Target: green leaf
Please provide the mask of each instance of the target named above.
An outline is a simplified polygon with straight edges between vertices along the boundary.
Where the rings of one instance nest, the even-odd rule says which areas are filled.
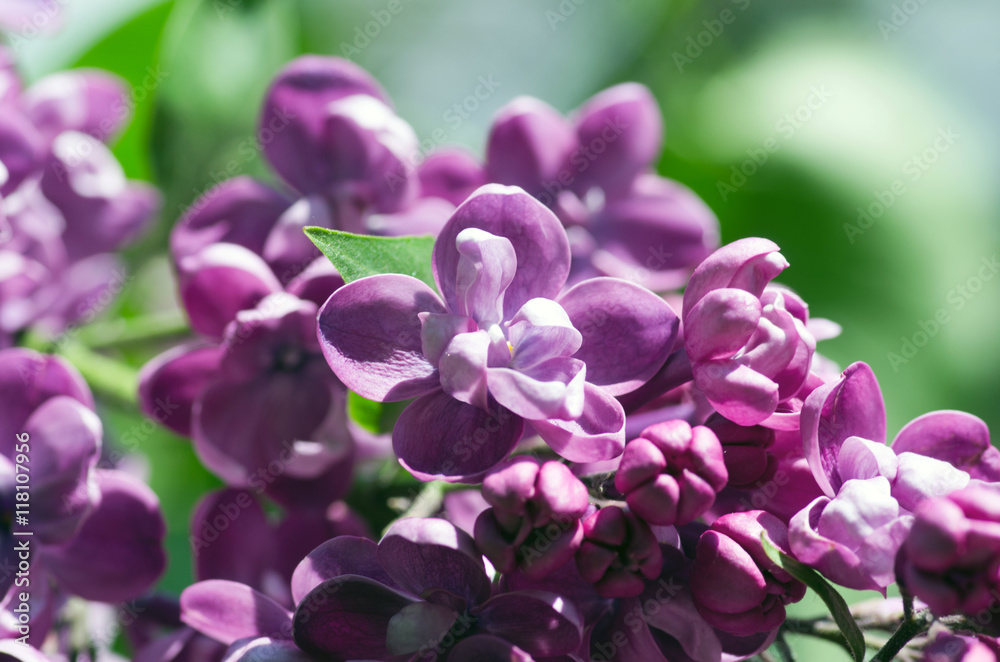
[[[431,265],[431,258],[434,241],[433,236],[380,237],[354,234],[317,227],[305,227],[305,233],[338,270],[346,283],[368,276],[389,273],[408,275],[419,279],[435,289]]]
[[[412,400],[397,402],[380,403],[366,399],[349,390],[347,405],[348,413],[351,419],[367,430],[377,434],[385,434],[391,432],[399,416],[405,408]]]
[[[863,662],[866,649],[866,645],[863,633],[851,615],[849,608],[841,595],[817,572],[782,552],[769,538],[765,531],[760,535],[764,550],[771,560],[795,578],[817,593],[826,605],[844,637],[855,662]]]

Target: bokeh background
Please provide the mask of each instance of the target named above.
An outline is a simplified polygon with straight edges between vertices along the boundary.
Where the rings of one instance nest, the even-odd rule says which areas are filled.
[[[890,438],[907,420],[932,409],[969,410],[1000,430],[1000,279],[995,272],[1000,236],[1000,4],[993,0],[616,0],[64,0],[61,31],[53,35],[16,34],[11,39],[28,80],[68,67],[97,66],[116,72],[132,84],[135,119],[114,148],[129,177],[151,180],[165,191],[165,210],[155,230],[129,252],[123,295],[104,315],[104,333],[113,334],[119,321],[157,313],[166,325],[179,321],[165,239],[184,207],[214,182],[236,173],[271,178],[261,163],[255,141],[257,109],[272,74],[303,51],[347,56],[375,74],[428,147],[442,135],[480,155],[494,111],[517,95],[534,95],[567,112],[604,87],[629,79],[647,84],[661,103],[668,133],[659,171],[696,189],[720,218],[723,242],[757,234],[775,240],[792,266],[780,278],[806,298],[813,314],[842,324],[843,336],[820,344],[820,351],[843,366],[860,359],[873,366],[886,396]],[[171,566],[162,586],[177,591],[191,581],[186,522],[192,505],[216,480],[200,469],[188,445],[142,421],[124,388],[103,406],[111,443],[140,447],[149,456],[148,473],[169,518]],[[126,347],[120,357],[136,369],[160,347]],[[108,366],[108,382],[134,380],[134,372]]]

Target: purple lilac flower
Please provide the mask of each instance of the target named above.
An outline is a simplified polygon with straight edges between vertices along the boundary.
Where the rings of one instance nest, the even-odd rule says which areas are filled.
[[[996,662],[1000,653],[1000,644],[994,639],[982,636],[977,637],[973,636],[954,634],[945,630],[938,633],[936,637],[924,648],[920,662]]]
[[[815,348],[815,339],[807,329],[807,309],[800,299],[787,291],[766,286],[788,265],[774,243],[764,239],[750,238],[734,242],[716,251],[694,270],[684,294],[683,317],[686,351],[691,363],[695,383],[718,413],[737,424],[748,426],[764,423],[778,411],[779,404],[793,398],[806,382]]]
[[[534,458],[520,457],[511,460],[490,472],[483,480],[482,495],[491,507],[480,514],[475,523],[475,539],[479,548],[499,572],[508,573],[518,568],[528,577],[539,579],[572,560],[583,539],[583,527],[580,521],[590,505],[586,486],[573,475],[566,465],[556,461],[540,462]]]
[[[233,487],[263,489],[282,502],[282,488],[307,490],[318,503],[325,506],[341,495],[339,460],[351,450],[352,440],[346,415],[346,390],[324,362],[315,332],[316,307],[343,281],[325,258],[319,258],[284,288],[269,267],[259,256],[237,244],[215,243],[179,262],[180,295],[194,330],[204,337],[155,357],[140,373],[140,404],[147,414],[176,432],[193,438],[196,451],[206,466]],[[299,481],[299,488],[287,488],[290,479]]]
[[[564,224],[570,237],[574,260],[571,281],[602,275],[630,279],[658,291],[682,286],[686,272],[702,260],[718,245],[718,223],[713,213],[693,192],[676,182],[656,175],[652,169],[662,147],[663,127],[658,105],[647,88],[633,82],[607,89],[590,99],[568,120],[542,101],[528,97],[517,98],[499,111],[491,129],[486,148],[486,172],[490,182],[519,186],[553,210]]]
[[[166,565],[163,543],[165,527],[156,497],[147,486],[121,471],[97,469],[102,435],[101,422],[93,411],[93,399],[82,377],[59,357],[41,355],[30,350],[15,348],[0,351],[0,399],[5,404],[0,419],[0,522],[6,522],[0,530],[0,550],[9,567],[18,567],[20,552],[16,552],[14,530],[31,530],[30,582],[36,588],[31,609],[31,643],[41,643],[53,623],[55,611],[65,595],[75,595],[98,602],[116,602],[131,599],[145,592],[159,577]],[[0,578],[0,630],[6,636],[21,636],[16,629],[16,596],[22,589],[15,585],[15,573],[9,571]],[[29,523],[16,521],[16,464],[30,465],[31,489]]]
[[[699,539],[691,572],[691,590],[698,612],[714,627],[741,637],[776,630],[785,620],[785,605],[800,601],[804,596],[806,587],[770,560],[764,551],[760,536],[765,532],[778,548],[789,554],[788,527],[774,516],[764,511],[749,511],[721,516]]]
[[[810,470],[824,493],[791,519],[789,538],[795,557],[819,570],[830,579],[849,588],[884,590],[894,579],[893,565],[896,553],[913,524],[913,511],[926,498],[944,496],[967,485],[972,477],[997,480],[997,450],[990,445],[987,427],[978,418],[961,412],[936,411],[917,418],[902,429],[891,446],[886,446],[886,423],[884,405],[878,384],[868,365],[857,362],[846,369],[841,378],[816,389],[807,398],[801,414],[802,437]]]
[[[661,298],[629,282],[608,278],[592,279],[562,292],[569,269],[569,245],[555,215],[519,189],[488,184],[457,209],[436,240],[433,256],[434,274],[441,296],[417,279],[404,275],[378,275],[354,281],[335,292],[320,311],[319,326],[324,354],[337,376],[352,390],[369,399],[383,402],[417,398],[401,415],[393,431],[393,446],[401,462],[419,477],[472,481],[508,456],[520,438],[526,421],[557,452],[571,461],[594,461],[618,456],[624,444],[624,410],[613,396],[636,389],[658,370],[673,347],[678,318]]]
[[[704,426],[692,427],[682,419],[657,424],[645,429],[639,437],[627,443],[615,478],[615,487],[624,494],[630,509],[647,523],[666,526],[684,525],[701,516],[714,502],[716,493],[726,485],[728,477],[722,446],[712,430]]]
[[[942,616],[954,613],[962,613],[974,616],[995,604],[1000,592],[1000,484],[975,481],[967,487],[943,497],[924,500],[916,509],[914,524],[902,545],[896,563],[896,576],[901,585],[928,605],[935,615]]]
[[[124,125],[129,113],[124,82],[108,73],[94,70],[77,70],[49,75],[23,92],[14,68],[7,66],[7,52],[0,47],[0,219],[0,336],[0,346],[10,344],[12,335],[31,324],[52,335],[63,331],[67,325],[95,315],[100,302],[121,285],[122,264],[112,253],[137,237],[153,219],[160,203],[160,196],[150,185],[127,180],[121,167],[106,145]]]
[[[302,232],[305,226],[318,226],[359,233],[408,234],[435,233],[454,209],[454,199],[480,182],[479,166],[469,157],[452,151],[428,158],[418,169],[411,166],[417,152],[417,139],[409,125],[395,114],[385,90],[366,72],[348,60],[310,55],[292,61],[278,73],[264,99],[259,125],[266,158],[285,185],[280,191],[243,175],[218,184],[193,203],[171,234],[171,251],[177,261],[217,242],[237,243],[260,255],[270,266],[282,284],[286,284],[320,253]]]
[[[231,645],[228,660],[248,660],[271,656],[297,660],[348,659],[387,660],[417,659],[436,653],[439,659],[458,662],[474,659],[563,660],[580,646],[583,621],[573,605],[556,595],[539,591],[494,592],[472,538],[443,519],[405,519],[394,523],[377,546],[373,541],[345,536],[325,542],[302,561],[293,575],[291,591],[297,606],[294,614],[268,598],[239,583],[220,581],[201,582],[185,590],[181,597],[184,621],[204,634]]]
[[[646,581],[659,576],[662,565],[662,557],[658,540],[648,524],[630,511],[613,505],[599,509],[583,521],[583,540],[575,558],[581,577],[594,585],[595,592],[605,598],[634,597],[642,592]]]

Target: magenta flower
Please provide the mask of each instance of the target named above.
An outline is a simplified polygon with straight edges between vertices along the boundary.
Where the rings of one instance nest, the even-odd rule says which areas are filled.
[[[570,234],[574,260],[572,280],[600,275],[631,279],[657,291],[681,286],[687,271],[703,260],[718,243],[718,223],[713,213],[696,194],[678,183],[655,175],[653,167],[662,146],[663,130],[659,108],[647,87],[630,82],[607,89],[587,101],[569,121],[541,100],[519,97],[500,110],[491,128],[486,151],[486,172],[490,182],[520,186],[555,212]]]
[[[140,373],[140,405],[148,415],[181,435],[193,437],[195,449],[206,466],[233,487],[265,488],[281,502],[279,490],[286,479],[305,481],[315,488],[314,499],[325,505],[338,497],[327,493],[341,487],[321,479],[327,471],[338,472],[336,465],[353,444],[346,416],[346,391],[324,362],[315,333],[316,307],[343,281],[324,257],[283,288],[267,264],[259,257],[240,245],[221,243],[208,247],[178,263],[180,294],[193,328],[205,338],[173,349],[153,359]]]
[[[788,528],[776,517],[762,510],[723,515],[699,538],[691,571],[691,592],[699,612],[712,627],[740,636],[747,636],[776,630],[785,620],[785,605],[800,601],[804,596],[806,587],[770,560],[764,551],[760,536],[766,531],[769,538],[779,548],[789,554]]]
[[[293,574],[291,590],[297,606],[293,614],[268,598],[239,583],[221,581],[199,582],[182,593],[183,620],[198,631],[232,646],[227,660],[252,660],[270,656],[296,660],[404,660],[437,654],[437,659],[460,662],[471,659],[511,659],[529,662],[536,657],[557,659],[574,651],[580,646],[583,624],[576,607],[554,594],[537,591],[517,591],[494,594],[472,537],[442,519],[403,519],[392,525],[378,544],[360,538],[340,537],[324,543],[303,560]]]
[[[655,579],[660,573],[662,566],[662,557],[658,540],[647,523],[628,510],[612,505],[597,510],[583,522],[584,539],[576,556],[577,567],[583,579],[593,584],[596,592],[603,597],[610,598],[633,597],[642,593],[646,580]]]
[[[1000,591],[1000,484],[976,481],[967,487],[943,497],[925,500],[916,508],[914,525],[902,545],[896,564],[897,579],[903,587],[928,605],[934,614],[940,616],[957,613],[973,616],[993,606]]]
[[[807,311],[802,301],[787,291],[764,288],[788,265],[774,243],[764,239],[750,238],[734,242],[716,251],[696,268],[684,293],[683,318],[686,350],[691,363],[695,383],[718,413],[745,427],[765,423],[778,409],[779,404],[792,398],[805,385],[815,348],[815,339],[807,329]]]
[[[716,493],[726,486],[728,478],[722,447],[712,430],[704,426],[692,427],[684,420],[674,420],[647,427],[639,437],[626,445],[615,479],[615,487],[624,494],[630,509],[647,523],[664,526],[683,525],[695,520],[714,504]]]
[[[475,522],[475,539],[479,548],[499,572],[509,573],[519,568],[528,578],[541,578],[572,560],[583,539],[583,528],[580,521],[589,506],[587,489],[565,464],[554,461],[542,463],[532,458],[518,457],[494,469],[483,479],[482,494],[491,507],[480,514]]]
[[[571,461],[594,461],[616,457],[624,444],[624,410],[613,396],[636,389],[657,371],[670,352],[677,332],[677,317],[661,298],[635,285],[615,279],[590,279],[562,293],[569,269],[569,246],[556,217],[520,189],[488,185],[469,198],[449,220],[434,245],[434,274],[441,296],[417,279],[403,275],[378,275],[352,282],[335,292],[320,311],[319,326],[324,354],[336,374],[353,392],[381,402],[417,398],[401,415],[393,431],[393,446],[401,462],[419,477],[472,481],[508,456],[520,438],[526,420],[553,449]]]

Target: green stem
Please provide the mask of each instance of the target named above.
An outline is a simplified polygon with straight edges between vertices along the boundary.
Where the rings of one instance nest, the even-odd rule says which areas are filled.
[[[169,339],[190,333],[190,328],[186,318],[178,311],[166,311],[126,320],[115,320],[98,322],[79,328],[76,332],[78,342],[91,348],[95,349]]]
[[[73,364],[96,393],[130,406],[138,406],[138,371],[131,367],[111,358],[101,355],[78,343],[66,343],[59,348],[60,354]]]
[[[927,631],[935,619],[929,611],[925,610],[904,620],[899,627],[884,646],[871,658],[870,662],[888,662],[894,659],[901,649],[915,637]]]
[[[783,661],[784,662],[796,662],[795,655],[787,641],[784,631],[779,631],[778,635],[775,641],[775,647]]]

